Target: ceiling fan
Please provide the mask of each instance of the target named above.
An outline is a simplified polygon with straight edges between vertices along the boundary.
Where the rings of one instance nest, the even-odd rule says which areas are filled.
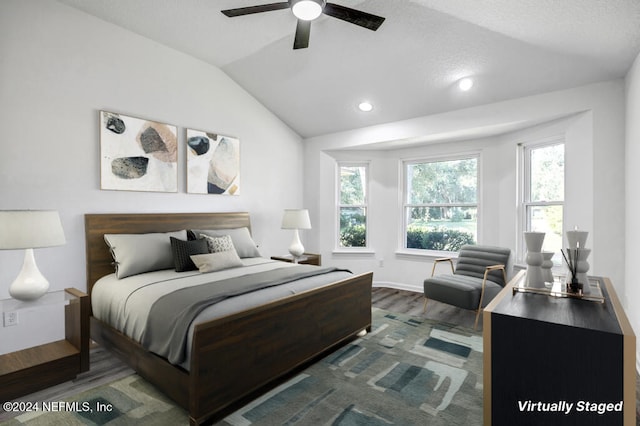
[[[355,24],[373,31],[376,31],[384,21],[385,18],[347,7],[327,2],[326,0],[287,0],[289,1],[231,9],[221,11],[228,17],[233,17],[291,8],[293,13],[298,19],[293,49],[307,48],[309,44],[311,21],[323,14]]]

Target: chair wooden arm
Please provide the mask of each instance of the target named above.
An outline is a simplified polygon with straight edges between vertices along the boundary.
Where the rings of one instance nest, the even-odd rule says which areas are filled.
[[[488,274],[493,271],[497,270],[501,270],[503,275],[504,284],[506,285],[507,281],[506,274],[505,265],[499,264],[497,265],[487,266],[485,270],[485,271],[482,284],[482,291],[481,296],[480,303],[482,303],[482,297],[484,293],[485,284]]]
[[[450,264],[452,273],[454,273],[454,269],[453,260],[452,258],[438,258],[434,260],[434,261],[431,273],[432,278],[433,277],[435,270],[437,264],[441,262],[448,261]]]
[[[504,282],[506,285],[507,281],[505,267],[506,266],[502,264],[487,266],[485,269],[482,285],[481,294],[475,321],[474,330],[477,326],[479,314],[482,310],[482,305],[484,296],[485,286],[488,274],[493,271],[497,270],[501,270],[503,275]]]
[[[500,264],[496,265],[487,266],[485,269],[484,275],[482,283],[482,291],[480,301],[480,308],[482,303],[482,298],[484,294],[485,285],[488,274],[493,271],[497,270],[501,270],[503,275],[503,279],[506,286],[507,281],[506,276],[505,265]]]

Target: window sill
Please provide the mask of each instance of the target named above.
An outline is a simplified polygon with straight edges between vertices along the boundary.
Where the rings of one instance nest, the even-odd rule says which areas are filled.
[[[375,251],[371,249],[367,248],[358,249],[354,248],[355,249],[334,249],[332,252],[333,255],[368,255],[372,256],[375,255]]]
[[[395,252],[396,256],[403,257],[413,257],[427,259],[448,258],[457,259],[458,255],[458,252],[436,251],[431,250],[411,249],[400,249]]]

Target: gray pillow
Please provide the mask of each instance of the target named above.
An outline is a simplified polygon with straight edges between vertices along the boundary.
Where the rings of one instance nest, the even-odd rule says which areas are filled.
[[[172,237],[183,240],[187,239],[187,234],[186,230],[166,233],[131,234],[105,234],[104,238],[109,247],[116,266],[116,276],[120,279],[129,276],[158,270],[171,269],[175,267],[170,239]]]
[[[234,267],[244,266],[242,262],[235,250],[227,250],[229,251],[224,251],[206,254],[192,255],[191,259],[198,268],[201,273],[213,272]]]
[[[196,238],[200,238],[200,234],[216,237],[221,237],[227,235],[231,237],[234,246],[239,257],[242,258],[261,257],[261,255],[256,244],[251,237],[248,228],[244,227],[242,228],[212,230],[191,230]]]

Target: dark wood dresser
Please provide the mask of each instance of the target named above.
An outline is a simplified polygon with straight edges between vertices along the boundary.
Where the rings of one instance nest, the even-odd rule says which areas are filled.
[[[500,426],[505,425],[636,425],[636,405],[635,336],[609,278],[590,277],[600,288],[604,299],[603,303],[570,298],[514,291],[513,287],[521,284],[525,276],[524,271],[517,275],[487,307],[484,312],[484,425]]]

